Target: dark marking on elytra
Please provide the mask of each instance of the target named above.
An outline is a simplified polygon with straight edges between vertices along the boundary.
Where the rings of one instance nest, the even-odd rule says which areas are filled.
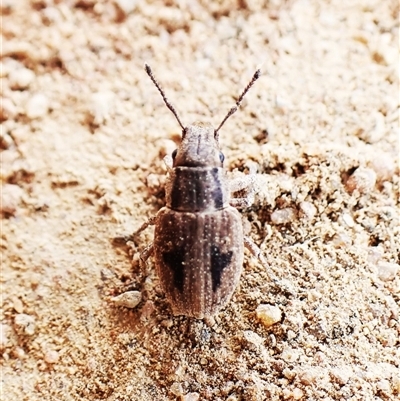
[[[172,270],[173,274],[173,279],[174,285],[182,294],[184,283],[184,257],[185,253],[183,247],[177,247],[172,250],[168,252],[163,252],[163,259],[165,264]]]
[[[223,270],[231,263],[233,252],[231,251],[225,253],[221,253],[219,249],[216,245],[211,245],[211,265],[212,283],[213,293],[217,290],[221,284],[221,278]]]

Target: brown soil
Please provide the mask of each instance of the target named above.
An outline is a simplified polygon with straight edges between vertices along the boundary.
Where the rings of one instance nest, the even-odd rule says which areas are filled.
[[[188,1],[2,0],[2,207],[2,401],[61,400],[228,400],[396,400],[400,392],[400,266],[398,78],[398,2],[393,0],[272,1]],[[242,281],[230,303],[214,318],[203,321],[173,316],[155,277],[153,259],[148,260],[146,272],[138,266],[138,252],[151,242],[152,228],[144,232],[134,246],[118,247],[111,241],[118,235],[131,233],[163,205],[166,170],[161,158],[179,141],[180,128],[142,68],[147,61],[186,125],[200,119],[218,125],[259,65],[263,73],[238,111],[219,132],[228,170],[245,175],[249,159],[258,164],[256,203],[242,213],[251,237],[261,247],[273,273],[290,286],[294,294],[277,290],[268,278],[267,270],[246,252]],[[256,309],[262,304],[278,307],[283,318],[269,328],[257,319]],[[141,291],[143,301],[133,309],[118,306],[111,298],[128,290]]]

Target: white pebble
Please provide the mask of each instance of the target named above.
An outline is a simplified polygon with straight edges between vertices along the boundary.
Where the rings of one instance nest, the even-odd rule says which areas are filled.
[[[11,327],[5,324],[0,324],[0,346],[1,348],[7,345],[8,341],[9,341],[9,337],[8,337],[11,331]]]
[[[379,181],[391,180],[394,175],[396,166],[394,161],[392,157],[388,154],[378,154],[370,161],[369,165],[375,172]]]
[[[24,329],[25,333],[28,335],[33,335],[35,331],[35,321],[34,317],[31,316],[26,314],[17,314],[15,317],[14,321],[15,325],[20,327]]]
[[[2,214],[11,215],[16,215],[17,208],[21,201],[21,199],[24,193],[23,189],[17,185],[11,184],[3,184],[1,191],[1,204],[0,209]]]
[[[28,88],[35,78],[35,74],[32,70],[25,68],[20,68],[22,69],[17,69],[13,71],[9,74],[9,82],[11,89],[18,90],[22,90]]]
[[[126,307],[131,309],[136,307],[140,302],[142,298],[141,292],[137,291],[129,291],[124,293],[123,293],[118,296],[114,297],[111,298],[111,301],[115,303],[118,306]]]
[[[382,261],[380,261],[377,266],[378,268],[378,276],[380,280],[385,281],[385,282],[394,280],[400,268],[399,264]]]
[[[338,233],[340,234],[335,234],[332,240],[333,245],[337,248],[347,247],[348,246],[352,244],[352,240],[351,239],[348,235],[343,233]]]
[[[18,297],[14,296],[13,298],[12,296],[12,303],[14,310],[18,313],[23,313],[24,307],[22,302]]]
[[[282,315],[280,310],[278,307],[266,304],[261,304],[257,307],[256,312],[256,316],[259,321],[266,327],[269,327],[275,324],[281,320]]]
[[[376,112],[373,116],[375,122],[374,126],[365,133],[365,139],[371,143],[375,143],[379,141],[384,137],[387,130],[385,124],[385,118],[383,114],[379,112]]]
[[[255,345],[257,347],[263,344],[264,340],[263,338],[256,333],[250,330],[245,330],[243,333],[245,340],[251,344]]]
[[[183,388],[181,384],[182,383],[175,382],[171,385],[170,389],[171,393],[175,395],[177,397],[182,397],[183,395]]]
[[[388,393],[388,394],[392,393],[391,388],[390,382],[388,380],[384,379],[383,379],[377,382],[377,389],[381,391],[381,392]]]
[[[123,13],[126,15],[127,15],[132,12],[136,5],[137,1],[138,0],[114,0],[115,2]]]
[[[32,119],[41,117],[45,116],[48,112],[49,108],[49,101],[47,97],[44,95],[39,93],[34,95],[27,101],[25,112],[28,117]]]
[[[46,363],[53,364],[59,361],[59,355],[57,351],[53,350],[47,350],[49,351],[45,352],[44,359]]]
[[[115,96],[113,92],[109,91],[103,91],[97,92],[92,94],[91,99],[91,103],[89,112],[93,118],[92,124],[99,125],[103,123],[110,117],[110,113],[113,111],[114,105]]]
[[[295,362],[299,357],[299,351],[288,347],[282,351],[281,358],[285,361],[289,363]]]
[[[333,380],[339,384],[343,386],[344,385],[350,380],[350,377],[352,377],[353,373],[352,369],[350,367],[342,366],[340,367],[333,368],[330,370],[330,374]]]
[[[308,368],[307,370],[301,371],[298,375],[301,383],[305,385],[310,386],[314,384],[317,380],[318,376],[318,372],[316,369]]]
[[[342,216],[343,221],[347,226],[351,228],[354,227],[355,224],[353,219],[351,215],[347,213],[343,213]]]
[[[295,219],[296,215],[294,209],[290,208],[284,208],[286,209],[276,210],[270,214],[271,220],[273,224],[286,224],[291,222]]]
[[[0,103],[0,119],[3,121],[10,119],[13,119],[17,114],[17,109],[15,105],[11,99],[7,98],[1,98]]]
[[[301,215],[309,220],[312,220],[316,214],[317,210],[315,206],[310,202],[306,201],[304,201],[299,204]]]
[[[292,390],[288,389],[283,389],[282,394],[284,399],[290,399],[299,400],[303,398],[304,397],[304,393],[301,389],[296,387]]]
[[[193,392],[187,394],[182,397],[182,401],[197,401],[201,398],[200,397],[199,393]]]
[[[146,181],[147,187],[154,193],[157,189],[158,191],[161,185],[160,176],[161,175],[151,173],[147,176]]]
[[[370,192],[374,187],[376,182],[377,176],[374,170],[368,168],[358,167],[354,172],[347,181],[346,186],[347,190],[351,193],[357,190],[363,194]]]
[[[13,355],[17,358],[22,360],[26,358],[26,353],[23,348],[17,346],[13,351]]]
[[[293,380],[296,376],[296,372],[291,369],[287,368],[284,368],[282,372],[283,376],[289,380]]]
[[[394,391],[398,393],[400,393],[400,375],[397,377],[393,377],[393,384],[392,382],[394,389]]]
[[[302,389],[296,387],[296,388],[293,389],[292,394],[292,398],[295,400],[299,400],[303,398],[304,394],[303,390],[300,390]]]

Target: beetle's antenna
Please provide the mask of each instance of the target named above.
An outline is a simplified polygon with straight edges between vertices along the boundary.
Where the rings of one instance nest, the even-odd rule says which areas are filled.
[[[214,135],[217,140],[218,138],[218,132],[222,126],[223,126],[227,119],[235,113],[239,107],[244,97],[248,91],[253,85],[258,78],[260,77],[261,73],[260,69],[258,69],[254,74],[252,79],[246,87],[243,92],[240,96],[236,103],[236,105],[230,109],[230,110],[221,123],[215,131]]]
[[[155,78],[149,65],[145,63],[145,68],[146,72],[160,93],[166,105],[171,111],[174,115],[182,129],[183,131],[185,128],[182,123],[178,116],[178,115],[175,109],[172,105],[168,100],[163,90],[158,83]]]

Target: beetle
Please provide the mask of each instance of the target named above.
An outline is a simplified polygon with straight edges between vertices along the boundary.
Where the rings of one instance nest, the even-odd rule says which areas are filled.
[[[214,315],[229,302],[238,284],[242,270],[245,246],[264,264],[265,260],[257,246],[248,238],[244,236],[241,215],[235,207],[246,205],[248,200],[239,198],[230,199],[230,186],[226,177],[224,167],[224,156],[219,147],[219,131],[229,117],[236,112],[246,94],[260,76],[260,70],[257,70],[237,101],[216,129],[210,123],[196,122],[186,127],[182,123],[175,109],[166,97],[163,90],[155,78],[150,67],[146,63],[145,70],[161,95],[166,105],[174,115],[182,129],[182,136],[180,144],[170,157],[166,156],[165,160],[168,172],[166,187],[166,204],[158,213],[143,224],[131,237],[132,239],[150,225],[155,225],[154,240],[142,257],[144,263],[149,256],[154,255],[156,270],[163,291],[172,308],[173,315],[183,315],[200,319]]]

